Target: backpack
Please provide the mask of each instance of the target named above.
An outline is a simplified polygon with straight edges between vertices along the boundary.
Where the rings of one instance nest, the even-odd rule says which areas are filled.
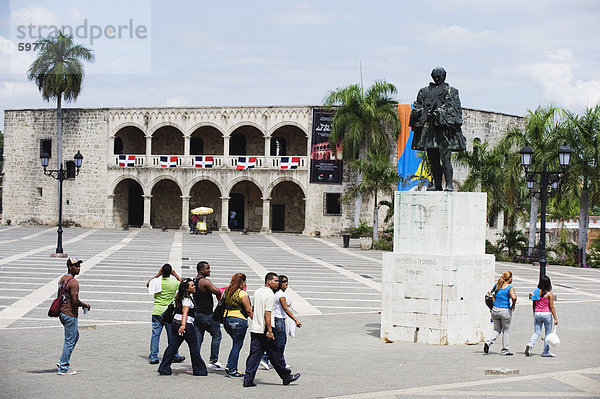
[[[48,316],[51,317],[59,317],[61,304],[63,295],[65,290],[69,283],[74,277],[70,277],[67,281],[62,287],[59,293],[56,298],[52,301],[51,305],[48,311]]]

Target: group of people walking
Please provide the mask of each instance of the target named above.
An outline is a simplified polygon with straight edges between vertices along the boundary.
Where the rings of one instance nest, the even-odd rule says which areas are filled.
[[[491,318],[494,326],[492,334],[484,344],[484,353],[489,353],[490,347],[498,337],[502,334],[502,348],[500,353],[503,355],[514,355],[510,350],[510,329],[512,318],[512,314],[515,309],[517,298],[515,290],[512,284],[513,279],[511,271],[505,271],[490,291],[494,296],[494,302],[491,312]],[[553,326],[558,324],[554,302],[554,298],[551,281],[548,276],[542,276],[539,281],[538,285],[531,295],[533,315],[533,319],[534,331],[525,348],[525,355],[530,356],[532,350],[541,334],[543,325],[547,337],[552,332]],[[541,357],[556,357],[551,353],[549,344],[545,341]]]
[[[158,364],[158,347],[160,334],[164,326],[167,331],[168,344],[157,372],[162,375],[172,375],[171,364],[185,360],[184,356],[179,355],[178,351],[184,340],[188,345],[191,358],[193,375],[206,376],[208,369],[223,370],[229,378],[243,377],[243,387],[255,386],[254,380],[259,364],[267,365],[269,360],[285,385],[297,380],[301,374],[292,374],[284,359],[284,352],[287,332],[286,325],[286,314],[298,328],[301,324],[291,311],[285,294],[289,281],[287,277],[270,272],[265,277],[265,285],[254,292],[252,302],[246,290],[246,275],[238,272],[232,276],[230,284],[224,289],[217,288],[209,278],[211,271],[209,262],[202,261],[197,264],[197,276],[193,279],[187,278],[181,279],[169,264],[165,264],[147,284],[150,291],[154,293],[154,307],[152,317],[152,334],[149,359],[150,364]],[[223,297],[224,306],[222,323],[225,330],[232,339],[232,346],[225,368],[218,360],[221,338],[220,323],[213,319],[214,302],[213,297],[219,300]],[[250,329],[250,352],[247,360],[245,374],[238,369],[239,356],[248,329]],[[206,331],[212,336],[209,362],[207,366],[199,353]],[[173,301],[175,314],[171,323],[166,323],[160,316]]]

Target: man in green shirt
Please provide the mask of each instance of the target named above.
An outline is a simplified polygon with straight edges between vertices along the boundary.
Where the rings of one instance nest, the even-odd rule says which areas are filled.
[[[149,280],[146,286],[148,287],[152,284],[152,288],[154,292],[154,305],[152,315],[152,333],[150,347],[149,364],[158,364],[159,341],[163,327],[165,327],[169,344],[172,342],[173,334],[170,323],[166,323],[162,320],[161,315],[173,301],[181,280],[170,264],[165,264],[154,277]],[[173,362],[176,363],[183,362],[186,358],[177,353]],[[160,280],[152,281],[159,278],[161,276]]]

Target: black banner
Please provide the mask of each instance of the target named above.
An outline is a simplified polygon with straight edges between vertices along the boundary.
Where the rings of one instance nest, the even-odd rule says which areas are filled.
[[[334,111],[329,111],[318,109],[313,109],[312,140],[311,155],[310,183],[331,184],[342,184],[342,159],[341,161],[342,147],[341,142],[337,145],[335,149],[331,149],[329,143],[329,138]]]

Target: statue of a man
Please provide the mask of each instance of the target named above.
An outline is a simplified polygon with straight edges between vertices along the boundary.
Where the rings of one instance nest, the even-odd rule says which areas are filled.
[[[446,184],[445,191],[453,191],[453,170],[451,162],[451,152],[456,151],[464,151],[466,147],[466,140],[461,130],[462,120],[462,112],[458,90],[445,83],[446,71],[440,67],[436,67],[431,74],[433,82],[419,91],[410,116],[410,125],[414,133],[412,144],[412,148],[421,151],[425,150],[432,169],[433,179],[433,186],[429,190],[442,191],[442,174],[444,175]]]

